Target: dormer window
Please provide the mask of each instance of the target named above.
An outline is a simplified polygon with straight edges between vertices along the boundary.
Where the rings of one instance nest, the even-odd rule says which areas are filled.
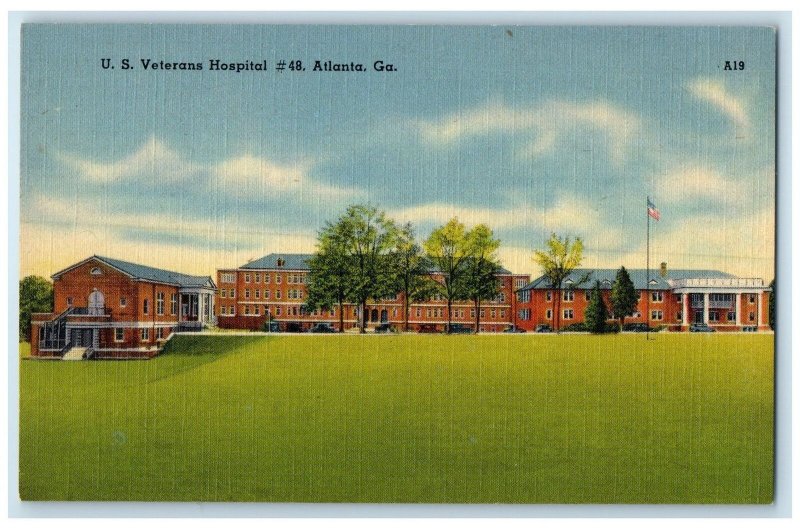
[[[655,279],[651,279],[650,282],[651,285],[656,285],[658,283]]]
[[[99,267],[95,267],[91,269],[90,274],[93,275],[97,276],[102,275],[103,272],[102,271]]]
[[[276,261],[276,266],[279,267],[283,267],[285,264],[285,260],[281,258],[278,258]]]

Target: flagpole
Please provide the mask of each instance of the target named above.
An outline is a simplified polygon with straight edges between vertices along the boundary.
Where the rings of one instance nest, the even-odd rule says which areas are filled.
[[[650,298],[649,294],[650,290],[649,285],[650,287],[650,222],[649,195],[646,198],[646,206],[645,210],[647,219],[647,239],[646,262],[646,310],[645,321],[647,328],[647,332],[646,339],[649,340],[650,336],[650,313],[649,315],[650,307]]]

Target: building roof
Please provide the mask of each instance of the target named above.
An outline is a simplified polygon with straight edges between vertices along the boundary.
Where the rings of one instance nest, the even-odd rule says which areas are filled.
[[[677,279],[710,278],[714,279],[735,277],[730,274],[716,270],[676,269],[667,271],[666,276],[662,276],[659,269],[651,269],[649,273],[650,283],[650,289],[659,290],[667,290],[671,288],[667,281]],[[586,289],[594,287],[595,281],[601,281],[600,289],[611,289],[619,269],[576,269],[565,279],[564,288],[568,288],[588,274],[588,281],[575,287]],[[646,269],[627,269],[636,290],[647,290],[647,280],[648,274]],[[543,274],[519,290],[547,290],[553,288],[549,280]]]
[[[265,269],[310,270],[308,262],[313,256],[313,254],[294,253],[272,253],[242,265],[240,269]],[[278,266],[278,259],[283,261],[282,266]]]
[[[245,269],[272,270],[276,269],[297,270],[310,270],[309,262],[314,254],[306,254],[276,253],[272,253],[241,266],[240,268]],[[498,273],[505,275],[512,275],[513,273],[502,266]],[[284,261],[283,266],[277,265],[279,258]],[[438,272],[437,268],[432,268],[429,272],[434,273]]]
[[[95,255],[52,275],[54,279],[60,276],[64,273],[91,260],[96,260],[118,270],[134,279],[191,288],[192,287],[198,288],[202,287],[215,288],[215,284],[210,276],[195,276],[134,263],[112,258]]]

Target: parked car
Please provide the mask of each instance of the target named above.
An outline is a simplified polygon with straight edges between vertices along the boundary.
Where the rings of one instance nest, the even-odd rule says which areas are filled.
[[[623,331],[630,332],[648,332],[652,331],[647,324],[643,323],[630,323],[623,325]]]
[[[742,328],[742,332],[757,332],[757,326],[743,326]]]
[[[318,323],[313,325],[309,331],[311,333],[333,333],[336,331],[331,324],[327,323]]]
[[[394,332],[394,329],[390,323],[381,323],[375,327],[375,333],[389,333]]]
[[[551,333],[552,329],[550,325],[546,324],[538,324],[536,327],[534,332],[539,333]]]
[[[271,322],[265,322],[263,329],[265,332],[276,333],[280,332],[280,327],[278,322],[274,321],[269,321]]]
[[[437,333],[439,332],[434,324],[422,324],[418,329],[417,333]]]
[[[474,331],[474,327],[469,325],[459,324],[450,324],[450,334],[472,334]]]
[[[522,329],[514,325],[508,325],[503,331],[503,333],[524,333],[527,331],[524,329]]]
[[[689,330],[691,332],[697,332],[701,333],[716,332],[715,330],[704,323],[696,323],[690,325]]]

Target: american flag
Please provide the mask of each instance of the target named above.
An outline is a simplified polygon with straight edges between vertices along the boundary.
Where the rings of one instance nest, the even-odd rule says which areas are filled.
[[[647,202],[647,209],[648,215],[657,221],[661,220],[660,219],[660,213],[656,207],[650,199],[648,197]]]

